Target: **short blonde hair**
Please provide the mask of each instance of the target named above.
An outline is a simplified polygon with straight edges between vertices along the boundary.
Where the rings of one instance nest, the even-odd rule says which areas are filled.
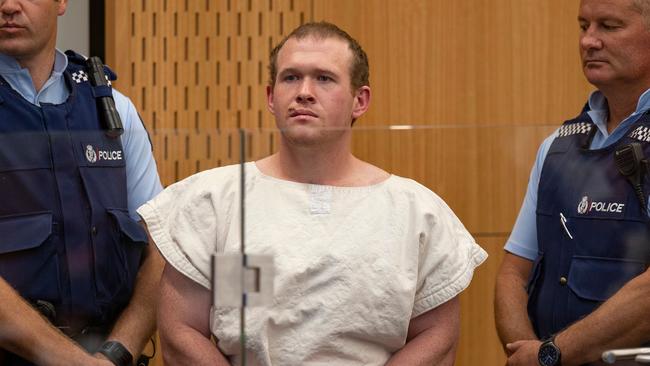
[[[633,0],[633,7],[643,16],[647,26],[650,30],[650,0]]]
[[[353,91],[363,86],[369,86],[369,64],[367,55],[358,42],[347,33],[332,23],[322,21],[320,22],[312,22],[304,24],[294,30],[277,44],[270,54],[269,67],[269,84],[272,88],[275,84],[277,75],[277,58],[281,49],[288,39],[294,38],[300,40],[309,37],[314,37],[318,39],[337,38],[347,42],[348,46],[352,53],[352,58],[350,68],[351,87]]]

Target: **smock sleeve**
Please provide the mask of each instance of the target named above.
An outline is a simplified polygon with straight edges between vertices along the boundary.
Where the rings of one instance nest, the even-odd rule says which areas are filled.
[[[416,293],[412,316],[415,317],[442,304],[456,296],[470,285],[475,268],[487,259],[487,254],[477,243],[446,203],[439,197],[428,190],[419,192],[420,196],[417,200],[421,205],[422,214],[418,223],[420,228],[419,243],[419,261]]]
[[[236,182],[236,169],[222,169],[211,170],[194,175],[170,186],[157,196],[140,207],[138,212],[145,222],[152,239],[167,262],[184,275],[208,289],[211,289],[211,266],[212,256],[223,249],[220,244],[225,233],[218,231],[222,228],[230,226],[220,221],[227,221],[231,219],[236,190],[230,189]],[[225,183],[217,185],[213,182]]]

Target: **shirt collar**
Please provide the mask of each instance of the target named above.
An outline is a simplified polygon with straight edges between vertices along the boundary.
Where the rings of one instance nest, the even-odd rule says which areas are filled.
[[[589,108],[593,111],[608,112],[608,108],[606,99],[604,95],[598,89],[590,94],[589,99]],[[632,115],[642,113],[650,108],[650,89],[648,89],[640,96],[638,100],[636,110]]]
[[[19,73],[23,70],[27,71],[20,66],[16,59],[6,54],[0,53],[0,73]],[[64,53],[57,49],[55,49],[55,59],[51,77],[57,77],[63,74],[68,65],[68,60]]]
[[[607,101],[604,95],[598,89],[590,94],[588,101],[589,109],[588,113],[594,123],[604,136],[608,136],[607,128],[608,108]],[[648,89],[638,99],[636,110],[621,123],[615,130],[616,131],[622,126],[626,126],[630,124],[629,120],[636,120],[636,117],[650,109],[650,89]]]
[[[68,65],[68,58],[59,50],[55,50],[55,59],[51,74],[39,92],[34,89],[33,82],[29,70],[22,68],[14,58],[8,55],[0,54],[0,73],[13,89],[21,95],[26,100],[33,104],[38,105],[42,102],[53,104],[58,104],[62,103],[67,99],[69,92],[65,84],[65,80],[62,76]]]
[[[57,49],[55,51],[55,61],[51,77],[57,77],[63,74],[63,73],[66,69],[68,65],[68,61],[67,57],[64,53]]]
[[[21,68],[17,61],[12,57],[8,55],[1,53],[0,54],[0,73],[13,73],[20,72]]]

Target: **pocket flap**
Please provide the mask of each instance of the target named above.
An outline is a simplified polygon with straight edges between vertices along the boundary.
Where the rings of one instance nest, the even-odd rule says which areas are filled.
[[[34,248],[40,246],[52,234],[52,214],[49,212],[44,213],[16,216],[6,217],[0,218],[0,254],[4,254]]]
[[[32,131],[30,132],[24,132],[0,133],[0,171],[9,171],[39,169],[51,169],[51,154],[49,150],[49,144],[47,134]]]
[[[599,301],[605,301],[609,298],[630,280],[644,272],[645,268],[645,262],[626,259],[610,258],[588,257],[573,257],[571,267],[569,272],[568,285],[575,294],[584,299]]]
[[[139,242],[147,244],[148,240],[147,235],[143,227],[139,223],[132,219],[126,211],[114,209],[107,209],[108,213],[113,216],[121,231],[124,234],[128,237],[134,242]]]

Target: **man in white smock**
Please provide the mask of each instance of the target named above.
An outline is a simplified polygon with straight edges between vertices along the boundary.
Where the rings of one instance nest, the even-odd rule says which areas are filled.
[[[459,293],[469,285],[474,270],[487,256],[442,199],[415,181],[390,174],[351,155],[351,125],[368,110],[370,99],[367,56],[358,43],[343,31],[330,23],[308,23],[297,28],[272,51],[270,62],[270,84],[267,88],[268,106],[282,134],[277,154],[246,164],[246,253],[272,255],[275,265],[273,304],[246,310],[246,358],[249,365],[453,365],[459,330]],[[167,263],[162,280],[159,326],[166,364],[201,365],[233,365],[241,363],[239,309],[212,307],[211,257],[215,253],[237,253],[240,249],[239,166],[227,166],[199,173],[175,184],[138,210]]]

